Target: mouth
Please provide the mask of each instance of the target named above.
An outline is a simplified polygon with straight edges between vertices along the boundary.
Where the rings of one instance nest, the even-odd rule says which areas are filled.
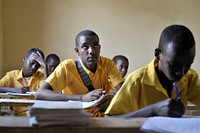
[[[124,77],[126,74],[125,73],[121,73],[122,76]]]
[[[90,62],[93,62],[97,61],[97,58],[95,57],[89,57],[86,59]]]

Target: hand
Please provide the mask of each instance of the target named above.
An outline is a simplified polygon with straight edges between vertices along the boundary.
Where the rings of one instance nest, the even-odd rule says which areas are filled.
[[[86,94],[81,96],[81,101],[88,102],[93,101],[99,99],[102,95],[103,94],[102,89],[96,89],[98,90],[94,90]]]
[[[21,93],[25,94],[25,93],[30,91],[29,88],[29,86],[22,86],[17,89],[19,91],[16,93]]]
[[[46,65],[44,60],[42,56],[39,52],[35,53],[32,53],[31,58],[32,58],[38,62],[42,67],[46,67],[44,66]]]
[[[153,115],[162,116],[178,117],[180,117],[184,114],[185,110],[185,108],[182,102],[181,101],[177,101],[173,99],[166,99],[166,100],[159,102],[153,105]]]
[[[173,98],[170,102],[169,107],[168,116],[173,117],[181,117],[185,112],[185,107],[183,103],[179,100],[175,100]]]

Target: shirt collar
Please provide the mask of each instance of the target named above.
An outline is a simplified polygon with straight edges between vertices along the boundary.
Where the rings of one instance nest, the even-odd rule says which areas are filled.
[[[23,75],[22,71],[23,71],[23,69],[21,70],[20,71],[17,77],[17,80],[25,78],[23,76]],[[39,71],[36,71],[35,74],[34,72],[32,76],[29,76],[33,79],[37,79],[39,77],[37,76],[39,73]]]
[[[155,66],[157,66],[158,62],[156,59],[152,59],[154,60],[152,61],[146,66],[144,70],[144,74],[142,78],[142,82],[145,84],[147,84],[151,86],[155,86],[156,88],[160,90],[159,88],[163,88],[164,89],[158,79],[157,72],[156,74]],[[177,85],[179,90],[179,92],[183,89],[186,84],[186,78],[189,72],[189,71],[178,81]]]
[[[80,60],[80,56],[78,59],[80,62],[82,66],[86,72],[87,74],[92,73],[91,71],[84,66],[81,59]],[[102,69],[101,57],[100,56],[97,62],[97,70]]]

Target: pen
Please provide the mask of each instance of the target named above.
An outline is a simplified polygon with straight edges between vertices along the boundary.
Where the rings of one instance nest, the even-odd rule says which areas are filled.
[[[17,81],[23,86],[25,85],[18,79]]]
[[[180,96],[176,82],[173,83],[173,84],[176,95],[176,99],[177,101],[180,100]]]

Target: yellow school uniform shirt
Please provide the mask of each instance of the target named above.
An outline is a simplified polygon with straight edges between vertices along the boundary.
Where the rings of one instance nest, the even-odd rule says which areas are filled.
[[[55,92],[58,92],[64,90],[63,93],[66,94],[84,94],[88,93],[88,89],[85,86],[78,72],[76,67],[75,60],[69,59],[60,63],[54,71],[45,81],[49,83]],[[115,86],[124,81],[124,80],[120,74],[119,70],[117,68],[112,60],[104,57],[100,56],[99,60],[98,58],[97,69],[95,73],[95,74],[91,72],[85,67],[84,66],[81,61],[80,61],[83,68],[89,76],[93,85],[95,89],[99,89],[101,88],[107,92],[108,94],[110,91],[110,84],[108,81],[108,77],[114,86]]]
[[[59,64],[54,71],[45,81],[49,83],[55,92],[59,92],[63,90],[64,95],[65,94],[80,94],[80,95],[88,93],[88,89],[87,88],[84,84],[77,70],[75,60],[69,59],[67,59]],[[82,63],[80,59],[79,59],[83,68],[89,76],[93,85],[95,89],[99,89],[101,88],[107,92],[105,93],[110,93],[110,91],[111,87],[109,81],[108,83],[108,79],[110,79],[111,83],[115,86],[124,81],[119,71],[113,61],[110,59],[100,56],[98,60],[97,67],[95,74],[89,71]]]
[[[21,86],[22,86],[22,84],[26,86],[29,86],[30,91],[34,92],[37,91],[40,86],[44,81],[44,74],[38,71],[33,74],[30,78],[29,82],[27,84],[24,78],[23,77],[22,70],[12,70],[14,71],[7,72],[5,76],[0,80],[0,86],[6,87],[10,87],[17,88]],[[27,108],[25,107],[14,107],[14,111],[15,115],[19,116],[26,115]],[[33,98],[26,98],[29,99],[35,99]]]
[[[155,66],[158,62],[154,59],[150,64],[131,73],[128,76],[123,84],[123,85],[114,97],[111,102],[105,113],[106,114],[114,115],[121,114],[129,113],[130,112],[135,111],[144,107],[155,103],[168,98],[168,96],[167,92],[162,86],[159,81],[155,70]],[[200,107],[200,83],[198,75],[193,69],[189,69],[187,73],[181,78],[177,84],[179,92],[180,92],[181,100],[184,104],[186,108],[187,106],[187,101],[189,101],[194,104]],[[171,94],[172,98],[176,98],[176,94],[173,88]]]

